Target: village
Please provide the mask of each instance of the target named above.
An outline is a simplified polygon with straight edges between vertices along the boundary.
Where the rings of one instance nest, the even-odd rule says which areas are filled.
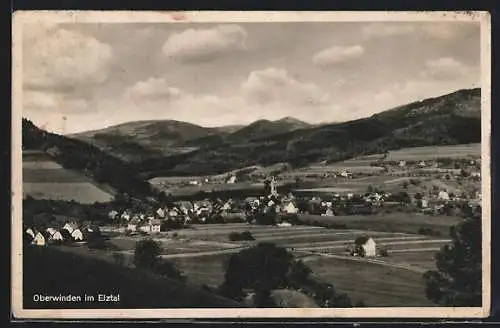
[[[467,216],[480,210],[480,193],[471,194],[450,192],[444,188],[432,187],[423,192],[407,193],[409,185],[420,185],[418,178],[431,176],[438,181],[480,182],[480,174],[477,170],[478,164],[475,160],[465,161],[457,168],[439,171],[439,163],[419,161],[414,163],[403,161],[385,164],[385,176],[400,176],[399,191],[387,192],[376,186],[369,185],[364,192],[345,191],[324,193],[301,189],[283,194],[278,193],[278,181],[274,175],[264,180],[265,187],[262,195],[258,197],[208,198],[201,200],[182,200],[178,201],[166,200],[162,203],[156,200],[147,206],[126,206],[111,209],[107,214],[108,222],[100,225],[87,223],[81,224],[71,220],[63,222],[51,220],[40,227],[25,226],[25,242],[40,246],[64,244],[84,245],[102,234],[111,233],[115,235],[132,236],[141,236],[152,235],[168,237],[167,233],[175,230],[188,229],[192,226],[201,225],[228,224],[264,225],[280,227],[290,227],[296,225],[325,225],[317,221],[300,220],[304,217],[322,217],[330,220],[335,225],[335,218],[362,215],[377,221],[377,215],[394,212],[409,213],[420,213],[427,216],[440,215]],[[383,254],[387,257],[387,252],[376,251],[374,238],[368,234],[355,238],[346,250],[350,256],[374,257]],[[338,178],[340,182],[350,182],[367,177],[345,170],[329,174]],[[236,176],[231,174],[226,181],[227,185],[237,183]],[[411,173],[412,164],[414,169],[429,168],[421,174]],[[421,234],[433,234],[432,229],[423,228],[417,231]],[[363,245],[363,252],[359,250],[359,245]]]

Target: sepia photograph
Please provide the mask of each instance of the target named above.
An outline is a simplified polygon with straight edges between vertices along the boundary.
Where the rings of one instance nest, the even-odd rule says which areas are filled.
[[[13,15],[12,202],[12,305],[15,318],[182,318],[487,317],[490,309],[490,17],[484,12],[177,12],[20,11]]]

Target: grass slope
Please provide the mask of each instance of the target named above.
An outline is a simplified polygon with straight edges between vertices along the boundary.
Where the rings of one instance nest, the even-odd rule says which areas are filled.
[[[37,155],[33,152],[23,157],[23,197],[31,196],[36,199],[48,199],[69,201],[73,200],[80,203],[89,204],[96,202],[105,202],[112,201],[114,197],[114,190],[108,186],[101,186],[97,184],[91,179],[74,170],[65,169],[55,162],[42,152]]]

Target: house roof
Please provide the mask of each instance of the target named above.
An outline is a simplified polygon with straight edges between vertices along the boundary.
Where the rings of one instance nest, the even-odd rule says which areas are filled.
[[[360,236],[355,239],[354,243],[357,245],[362,245],[366,244],[366,243],[370,238],[371,240],[371,237],[366,235],[362,235],[364,236]]]
[[[157,219],[153,219],[152,221],[151,219],[151,224],[154,225],[159,225],[161,224],[161,220]]]

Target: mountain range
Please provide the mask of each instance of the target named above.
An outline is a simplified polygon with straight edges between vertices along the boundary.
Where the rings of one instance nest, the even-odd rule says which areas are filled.
[[[191,123],[173,120],[158,120],[140,121],[125,123],[98,130],[88,131],[66,136],[88,142],[112,154],[125,160],[135,162],[148,158],[155,158],[178,154],[195,150],[208,144],[213,145],[226,143],[245,142],[258,138],[292,131],[298,129],[308,127],[312,125],[290,117],[274,121],[266,120],[258,120],[246,126],[240,125],[234,125],[218,127],[205,127]]]
[[[338,161],[360,155],[407,147],[481,142],[481,90],[476,88],[459,90],[449,94],[404,105],[364,118],[341,123],[314,125],[289,117],[274,121],[261,119],[245,126],[205,127],[189,123],[172,120],[143,121],[126,123],[99,130],[70,135],[65,137],[82,141],[109,155],[120,159],[132,167],[144,177],[163,175],[203,175],[220,173],[251,165],[265,165],[280,162],[287,162],[295,166],[300,166],[317,161]]]

